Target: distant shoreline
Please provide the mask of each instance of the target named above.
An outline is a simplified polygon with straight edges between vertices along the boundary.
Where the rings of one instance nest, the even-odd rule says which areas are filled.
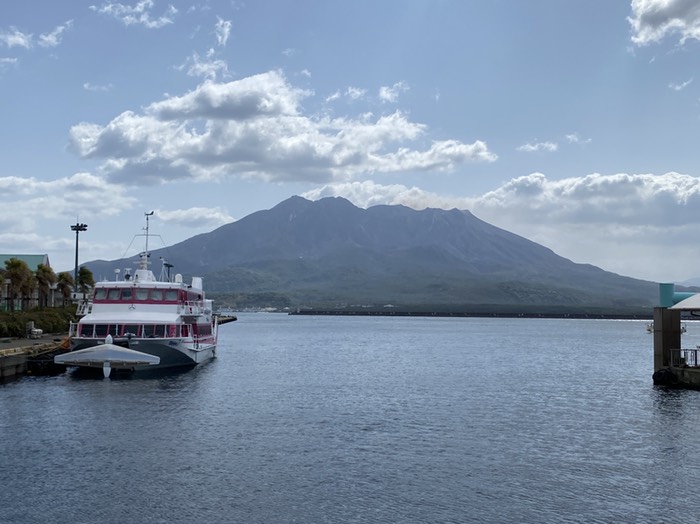
[[[437,317],[510,318],[541,318],[588,319],[635,320],[653,320],[653,311],[646,314],[621,314],[599,313],[555,313],[547,312],[543,313],[527,312],[469,312],[447,311],[391,311],[369,310],[365,311],[359,310],[303,309],[289,312],[289,315],[343,316],[390,316]]]

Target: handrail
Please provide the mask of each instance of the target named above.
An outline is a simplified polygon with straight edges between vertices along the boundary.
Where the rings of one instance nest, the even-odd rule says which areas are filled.
[[[204,304],[200,301],[187,301],[182,304],[179,310],[179,314],[190,315],[201,315],[204,311]]]
[[[671,366],[675,367],[700,368],[700,348],[689,349],[679,348],[677,349],[670,349]]]

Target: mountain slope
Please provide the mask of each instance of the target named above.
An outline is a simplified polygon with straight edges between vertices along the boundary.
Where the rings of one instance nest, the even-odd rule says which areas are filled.
[[[152,261],[162,257],[175,264],[175,270],[186,275],[203,275],[209,291],[248,293],[273,293],[286,295],[291,302],[366,302],[416,304],[494,304],[591,305],[647,307],[653,305],[657,295],[656,284],[609,273],[591,265],[577,264],[536,243],[482,221],[467,211],[430,209],[418,211],[402,206],[376,206],[362,210],[343,198],[326,198],[314,202],[293,196],[269,210],[257,212],[237,221],[152,254]],[[96,275],[111,275],[114,268],[129,267],[131,262],[123,261],[86,263]]]

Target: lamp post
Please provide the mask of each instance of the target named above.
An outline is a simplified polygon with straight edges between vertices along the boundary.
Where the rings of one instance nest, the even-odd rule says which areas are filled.
[[[79,223],[74,224],[76,225],[71,225],[70,227],[73,232],[74,230],[76,234],[75,257],[74,284],[77,292],[78,274],[78,256],[79,232],[87,230],[87,224]]]

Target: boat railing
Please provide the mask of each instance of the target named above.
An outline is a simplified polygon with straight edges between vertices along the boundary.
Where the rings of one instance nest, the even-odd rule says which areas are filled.
[[[671,367],[683,367],[696,368],[700,367],[700,348],[688,349],[679,348],[681,349],[670,349]]]
[[[182,304],[179,309],[178,314],[185,315],[200,315],[204,313],[205,309],[201,301],[187,301]]]
[[[79,316],[84,316],[92,312],[92,301],[84,300],[79,303],[77,309],[76,314]]]

